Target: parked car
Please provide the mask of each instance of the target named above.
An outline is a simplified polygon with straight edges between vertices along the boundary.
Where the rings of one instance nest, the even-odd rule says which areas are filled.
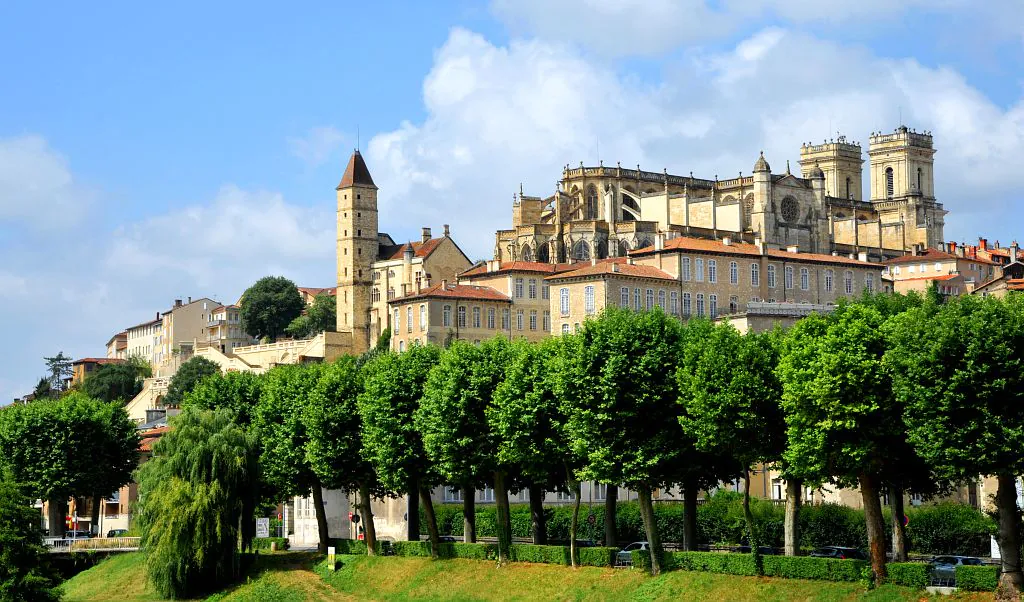
[[[812,557],[817,557],[843,559],[869,560],[863,552],[856,548],[833,546],[824,546],[813,551],[810,555]]]
[[[93,537],[93,536],[89,531],[79,530],[67,530],[64,534],[64,540],[87,539]]]
[[[126,537],[128,533],[128,529],[115,529],[107,531],[106,537],[109,538]]]
[[[759,546],[758,548],[760,555],[775,555],[777,551],[773,548],[768,546]],[[751,553],[751,547],[747,545],[743,545],[735,548],[733,552],[740,553]]]
[[[961,565],[972,566],[978,566],[984,564],[979,558],[966,556],[937,556],[930,561],[933,579],[955,580],[955,575],[956,567]]]
[[[458,541],[455,536],[447,535],[439,536],[439,543],[455,543]]]
[[[648,542],[644,541],[642,542],[634,542],[629,544],[617,553],[618,560],[622,562],[632,562],[632,551],[644,551],[648,550]]]

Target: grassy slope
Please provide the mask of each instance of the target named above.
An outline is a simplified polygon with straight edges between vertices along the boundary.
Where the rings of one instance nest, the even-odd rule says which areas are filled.
[[[930,599],[921,592],[887,586],[868,592],[861,585],[791,580],[740,577],[677,571],[652,579],[639,571],[586,568],[573,570],[560,566],[517,564],[499,568],[491,562],[452,560],[434,562],[418,558],[385,558],[345,557],[342,567],[330,574],[313,554],[289,553],[263,556],[259,566],[247,581],[210,597],[211,602],[288,602],[338,600],[632,600],[643,601],[670,600],[726,600],[847,602],[851,601],[898,602]],[[74,577],[65,584],[65,601],[145,601],[157,599],[146,583],[141,554],[128,554],[114,557]],[[940,599],[985,602],[993,600],[989,593]]]

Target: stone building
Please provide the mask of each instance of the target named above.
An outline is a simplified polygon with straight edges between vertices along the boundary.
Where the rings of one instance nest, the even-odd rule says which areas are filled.
[[[898,256],[916,246],[927,249],[942,242],[945,211],[934,196],[933,161],[934,151],[931,135],[900,127],[890,134],[873,133],[870,138],[870,198],[862,195],[862,148],[842,136],[819,145],[805,144],[801,147],[801,175],[773,172],[762,154],[755,163],[752,174],[721,180],[654,172],[613,166],[565,168],[553,195],[543,198],[519,194],[513,204],[513,228],[496,232],[495,259],[549,262],[625,256],[627,251],[652,245],[657,233],[716,239],[726,237],[751,243],[756,237],[772,248],[796,247],[817,254],[866,252],[873,261]]]

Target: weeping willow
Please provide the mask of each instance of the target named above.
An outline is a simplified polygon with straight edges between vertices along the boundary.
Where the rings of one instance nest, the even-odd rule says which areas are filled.
[[[154,458],[139,468],[139,520],[148,576],[159,594],[167,598],[186,598],[214,589],[235,579],[239,574],[239,550],[248,548],[252,540],[256,494],[258,455],[254,438],[233,421],[231,410],[206,410],[188,408],[171,422],[172,429],[153,447]]]

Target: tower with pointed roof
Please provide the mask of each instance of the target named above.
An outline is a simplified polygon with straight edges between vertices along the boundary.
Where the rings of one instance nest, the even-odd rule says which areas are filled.
[[[372,277],[372,265],[377,258],[378,246],[378,225],[377,188],[359,151],[355,149],[337,188],[337,331],[352,334],[352,352],[361,353],[372,346],[370,323]]]

